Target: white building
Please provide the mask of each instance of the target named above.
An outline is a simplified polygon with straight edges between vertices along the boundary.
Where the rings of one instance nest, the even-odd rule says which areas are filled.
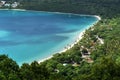
[[[11,4],[11,7],[15,8],[20,4],[17,2],[13,2],[15,3]]]
[[[7,3],[3,5],[6,7],[10,7],[11,4]]]
[[[0,7],[2,7],[6,2],[7,1],[0,1]]]
[[[2,1],[0,2],[4,5],[6,2],[7,1]]]

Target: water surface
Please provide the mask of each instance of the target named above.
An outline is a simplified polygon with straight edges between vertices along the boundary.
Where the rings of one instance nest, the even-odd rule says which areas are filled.
[[[26,11],[0,10],[0,54],[6,54],[14,60],[18,62],[17,63],[21,65],[22,63],[27,62],[29,63],[35,60],[41,60],[47,57],[48,57],[54,53],[58,52],[64,49],[64,45],[65,46],[74,42],[77,37],[78,34],[82,31],[89,27],[91,25],[95,23],[98,19],[92,16],[87,16],[68,14],[64,14],[52,13],[44,12]]]

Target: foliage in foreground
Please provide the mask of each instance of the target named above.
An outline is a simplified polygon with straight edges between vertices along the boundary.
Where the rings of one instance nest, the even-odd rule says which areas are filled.
[[[36,61],[30,64],[25,63],[21,66],[18,66],[16,62],[4,55],[0,55],[0,80],[119,80],[120,78],[120,36],[120,16],[118,16],[120,12],[120,8],[119,5],[120,1],[118,0],[67,0],[62,0],[64,1],[59,0],[55,1],[47,0],[34,0],[33,2],[26,0],[21,0],[22,5],[18,7],[22,8],[36,10],[52,11],[69,12],[75,13],[92,14],[100,15],[104,18],[98,24],[93,27],[87,30],[86,31],[82,40],[71,49],[66,52],[62,54],[55,54],[53,58],[44,62],[40,64],[39,65]],[[82,53],[87,53],[90,52],[90,60],[92,60],[92,62],[91,62],[86,58],[82,58]],[[99,41],[98,37],[104,41],[104,44],[101,44],[100,39]],[[106,19],[106,17],[112,18],[110,19]],[[118,17],[112,17],[116,15]],[[39,1],[37,4],[35,2]]]
[[[87,30],[86,31],[82,40],[73,47],[73,48],[62,54],[55,54],[53,58],[44,62],[42,62],[41,64],[37,64],[39,63],[35,61],[30,64],[25,63],[21,66],[18,66],[16,62],[4,55],[1,55],[0,58],[0,80],[119,80],[120,78],[120,36],[119,38],[120,32],[119,34],[120,30],[120,18],[118,17],[119,18],[107,19],[108,20],[105,19],[99,22],[98,24],[91,28]],[[90,53],[90,58],[95,62],[90,63],[84,58],[82,58],[82,52],[87,52],[82,50],[81,51],[81,46],[83,46],[89,50],[91,54]],[[97,38],[95,37],[96,35],[103,39],[104,40],[104,44],[101,44]]]

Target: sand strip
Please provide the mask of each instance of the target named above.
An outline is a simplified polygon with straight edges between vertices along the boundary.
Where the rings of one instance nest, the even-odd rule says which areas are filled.
[[[80,32],[80,35],[79,33],[78,37],[73,44],[67,46],[66,48],[59,52],[57,53],[61,53],[65,52],[70,49],[82,39],[86,29],[84,31]],[[88,28],[95,26],[94,25],[101,20],[101,17],[96,15],[93,17],[95,17],[99,20],[97,21],[92,25]],[[38,63],[40,63],[53,57],[53,55],[52,55],[48,57],[38,61]]]

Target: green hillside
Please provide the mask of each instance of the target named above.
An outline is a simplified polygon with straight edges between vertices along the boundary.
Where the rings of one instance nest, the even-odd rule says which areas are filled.
[[[120,12],[120,5],[119,7],[120,0],[5,0],[9,3],[15,2],[16,1],[20,3],[21,4],[17,7],[20,8],[31,10],[49,11],[62,12],[76,13],[81,14],[89,14],[100,15],[106,17],[112,17],[118,15]]]
[[[20,3],[24,5],[21,5],[21,8],[23,8],[31,10],[49,11],[62,12],[78,13],[81,14],[91,14],[100,15],[106,17],[112,17],[118,15],[120,12],[120,5],[119,7],[120,0],[30,0],[32,1],[28,0],[22,0],[24,1]]]
[[[39,64],[35,61],[30,64],[26,63],[25,62],[22,66],[18,66],[16,62],[4,55],[0,55],[0,80],[120,80],[120,4],[119,6],[120,0],[20,0],[21,5],[18,7],[21,8],[31,10],[53,11],[66,12],[76,13],[83,14],[90,14],[99,15],[103,18],[97,24],[87,30],[86,31],[83,38],[72,48],[69,50],[61,54],[55,54],[53,58],[50,59]]]

